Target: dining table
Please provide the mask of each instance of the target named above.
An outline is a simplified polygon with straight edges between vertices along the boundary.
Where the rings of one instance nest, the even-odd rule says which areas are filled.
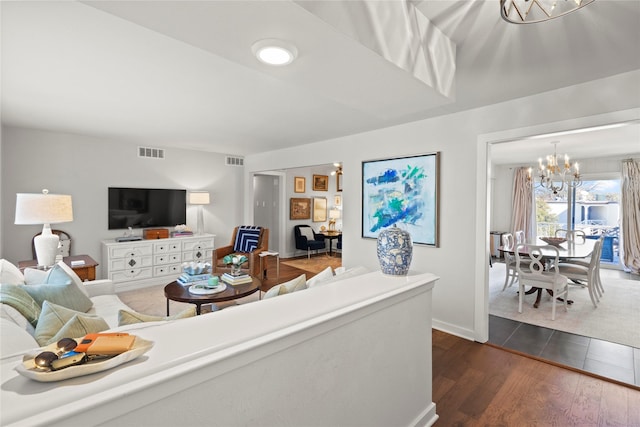
[[[577,239],[577,241],[567,241],[557,244],[550,244],[538,237],[534,243],[525,243],[518,253],[522,256],[529,256],[528,245],[545,246],[555,247],[558,250],[559,260],[583,259],[589,257],[594,250],[597,240],[589,239]],[[524,293],[527,295],[537,292],[536,300],[534,304],[534,308],[538,308],[541,298],[542,288],[533,287]],[[552,249],[542,247],[541,252],[545,260],[555,259],[557,253]],[[500,246],[498,249],[501,253],[508,253],[515,256],[517,244],[513,247]],[[572,304],[573,300],[567,300],[567,304]],[[553,295],[552,291],[546,290],[551,295]]]

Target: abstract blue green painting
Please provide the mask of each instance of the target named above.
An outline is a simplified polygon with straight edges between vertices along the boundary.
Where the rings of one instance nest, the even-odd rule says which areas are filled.
[[[376,238],[381,230],[394,225],[409,232],[414,243],[438,246],[438,199],[439,153],[433,153],[389,159],[366,161],[362,163],[363,207],[362,216],[362,237]]]

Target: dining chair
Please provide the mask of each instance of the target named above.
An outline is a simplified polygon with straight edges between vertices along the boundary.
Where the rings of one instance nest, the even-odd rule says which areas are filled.
[[[568,242],[573,242],[578,244],[586,242],[586,233],[582,230],[576,230],[558,229],[555,233],[555,237],[561,237],[566,238]]]
[[[515,250],[515,243],[513,234],[509,233],[505,233],[501,236],[503,249],[508,250],[503,252],[506,268],[505,282],[502,290],[504,291],[506,288],[512,286],[517,279],[518,274],[515,267],[516,262],[515,257],[512,253],[506,252]]]
[[[527,243],[526,242],[525,234],[523,230],[518,230],[514,232],[515,240],[515,245]]]
[[[522,244],[516,246],[515,254],[516,262],[516,269],[518,273],[519,287],[519,305],[518,312],[522,313],[523,298],[525,293],[525,286],[529,286],[542,290],[548,290],[552,296],[552,320],[555,320],[557,299],[562,296],[566,312],[567,310],[568,289],[568,278],[560,273],[558,268],[559,256],[558,248],[550,245],[532,245]],[[523,253],[527,253],[528,257],[521,255]],[[543,249],[547,254],[543,256]],[[550,256],[549,252],[556,254]]]
[[[602,250],[603,239],[597,239],[590,261],[587,263],[583,261],[579,263],[576,261],[569,262],[565,261],[560,262],[557,266],[560,273],[570,279],[579,281],[579,285],[586,283],[592,303],[596,307],[602,296],[602,287],[599,276],[600,255]]]

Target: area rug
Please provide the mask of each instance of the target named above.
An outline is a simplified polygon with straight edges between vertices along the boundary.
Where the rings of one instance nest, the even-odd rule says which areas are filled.
[[[342,259],[338,257],[332,257],[320,255],[309,259],[305,258],[301,258],[281,260],[281,264],[296,268],[316,274],[330,266],[334,270],[342,265]]]
[[[166,316],[166,299],[164,296],[164,284],[118,293],[118,297],[128,306],[133,310],[139,313],[156,316]],[[203,314],[218,310],[233,305],[245,303],[258,300],[258,292],[243,298],[218,304],[210,304],[202,305],[201,312]],[[174,315],[190,307],[194,307],[194,304],[185,303],[174,301],[169,301],[170,314]]]
[[[559,302],[556,309],[556,319],[551,321],[551,298],[545,291],[538,309],[532,307],[537,294],[525,295],[523,303],[523,312],[518,314],[518,288],[517,283],[503,291],[505,268],[505,263],[494,263],[490,271],[489,298],[489,313],[500,317],[557,330],[640,348],[640,281],[628,280],[607,277],[606,271],[603,271],[602,278],[605,292],[597,308],[593,306],[587,289],[579,286],[569,286],[569,299],[574,301],[566,313],[563,305]]]

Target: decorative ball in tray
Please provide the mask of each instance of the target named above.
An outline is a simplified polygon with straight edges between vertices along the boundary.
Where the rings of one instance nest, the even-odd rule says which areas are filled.
[[[559,247],[562,243],[566,242],[567,240],[566,238],[554,237],[541,237],[540,239],[547,243],[548,244]]]

